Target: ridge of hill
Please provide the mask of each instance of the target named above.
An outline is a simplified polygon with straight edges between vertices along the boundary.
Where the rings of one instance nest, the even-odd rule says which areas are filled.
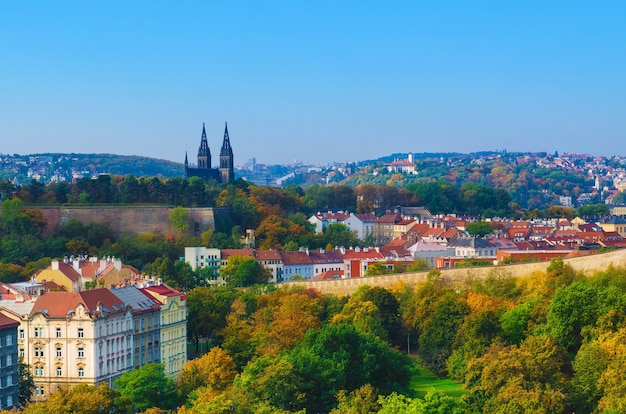
[[[182,163],[136,155],[125,155],[94,153],[38,153],[22,155],[2,155],[2,167],[1,178],[11,179],[15,177],[22,178],[32,175],[32,171],[39,169],[42,176],[52,173],[66,178],[73,176],[96,176],[101,174],[120,175],[124,176],[129,174],[139,177],[158,177],[167,178],[184,175],[184,167]]]

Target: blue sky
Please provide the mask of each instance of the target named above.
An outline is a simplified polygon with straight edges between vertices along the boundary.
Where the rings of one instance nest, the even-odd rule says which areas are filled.
[[[70,152],[142,155],[182,162],[186,150],[194,160],[205,121],[214,164],[221,144],[224,122],[228,122],[236,164],[255,156],[258,163],[288,163],[296,159],[319,164],[375,158],[397,152],[469,152],[485,150],[575,152],[602,155],[625,154],[626,125],[626,1],[548,1],[500,2],[462,1],[407,1],[385,2],[351,1],[206,1],[0,2],[0,153]]]

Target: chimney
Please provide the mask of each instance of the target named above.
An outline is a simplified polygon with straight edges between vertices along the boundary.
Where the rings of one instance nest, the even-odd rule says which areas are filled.
[[[51,265],[51,269],[54,270],[59,270],[59,261],[57,260],[52,260]]]

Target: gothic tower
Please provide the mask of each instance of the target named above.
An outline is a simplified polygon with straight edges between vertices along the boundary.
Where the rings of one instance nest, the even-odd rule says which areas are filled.
[[[198,151],[197,162],[197,169],[211,169],[211,155],[207,139],[205,128],[205,124],[203,122],[203,127],[201,139],[201,143]]]
[[[220,165],[221,183],[228,183],[234,181],[234,173],[233,152],[230,143],[227,125],[226,123],[222,147],[220,153]]]

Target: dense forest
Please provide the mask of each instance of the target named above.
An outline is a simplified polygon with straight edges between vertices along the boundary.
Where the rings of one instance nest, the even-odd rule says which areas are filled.
[[[364,286],[348,297],[324,296],[313,290],[283,289],[261,284],[247,289],[199,287],[188,292],[189,332],[201,353],[186,363],[176,382],[164,376],[162,366],[151,364],[125,374],[115,382],[115,390],[83,386],[55,393],[45,402],[29,404],[24,413],[70,412],[93,413],[165,412],[192,413],[467,413],[622,413],[626,405],[626,269],[612,267],[589,276],[578,274],[561,260],[554,260],[546,272],[538,272],[518,278],[509,278],[496,269],[485,281],[468,279],[456,284],[432,270],[426,282],[413,288],[400,283],[389,289]],[[460,393],[437,391],[418,392],[418,372],[424,365],[441,377],[447,376],[457,382]]]

